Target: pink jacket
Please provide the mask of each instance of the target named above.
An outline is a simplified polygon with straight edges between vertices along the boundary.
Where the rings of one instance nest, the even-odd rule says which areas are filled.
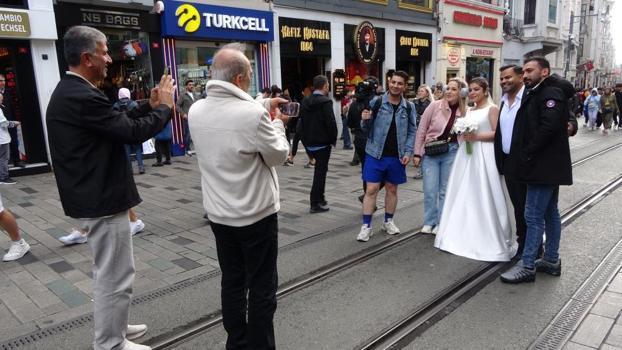
[[[424,145],[431,141],[435,141],[443,132],[451,116],[451,110],[446,100],[442,99],[433,102],[427,107],[422,116],[420,122],[417,132],[414,151],[414,155],[423,156],[424,154]],[[459,108],[456,113],[456,118],[461,117],[461,112]]]

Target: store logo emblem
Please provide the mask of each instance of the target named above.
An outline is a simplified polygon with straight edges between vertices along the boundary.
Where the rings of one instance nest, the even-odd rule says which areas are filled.
[[[194,6],[187,4],[182,4],[176,10],[175,14],[178,18],[178,27],[184,28],[185,32],[192,33],[198,30],[201,21],[200,16],[198,10]]]

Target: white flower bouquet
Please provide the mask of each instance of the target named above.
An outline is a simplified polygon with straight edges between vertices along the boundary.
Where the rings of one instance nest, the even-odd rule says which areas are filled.
[[[478,128],[478,124],[473,120],[469,118],[464,117],[462,118],[457,118],[452,128],[451,132],[457,135],[461,135],[467,133],[471,133],[476,132]],[[472,155],[472,147],[471,143],[467,141],[466,144],[466,150],[467,154]]]

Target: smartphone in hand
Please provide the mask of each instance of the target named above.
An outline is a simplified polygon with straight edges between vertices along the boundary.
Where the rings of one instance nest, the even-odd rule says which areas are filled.
[[[300,108],[300,104],[297,102],[291,102],[279,105],[280,112],[290,117],[298,117]]]
[[[164,70],[163,76],[164,75],[170,75],[170,67],[168,66],[166,66]]]

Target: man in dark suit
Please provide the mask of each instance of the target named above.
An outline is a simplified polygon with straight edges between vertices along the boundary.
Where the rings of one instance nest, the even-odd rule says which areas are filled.
[[[3,101],[2,110],[6,118],[10,121],[16,121],[14,113],[13,103],[12,98],[6,89],[6,78],[4,74],[0,74],[0,94],[2,94],[4,98]],[[20,158],[18,145],[17,128],[10,128],[9,133],[11,137],[10,150],[10,159],[12,164],[16,167],[20,167],[24,168],[26,165]]]
[[[515,180],[510,157],[510,150],[512,142],[512,134],[517,114],[522,104],[525,87],[522,80],[522,67],[515,65],[508,65],[500,68],[500,79],[503,95],[501,100],[500,111],[499,124],[496,129],[494,143],[496,164],[500,174],[504,175],[509,196],[513,206],[516,225],[516,231],[518,246],[517,256],[521,257],[525,241],[526,225],[524,216],[525,208],[526,185]]]
[[[375,49],[375,45],[371,43],[371,35],[368,31],[364,35],[364,42],[360,44],[360,48],[363,60],[367,63],[371,61],[372,60]]]
[[[128,210],[141,202],[125,152],[124,143],[140,143],[152,137],[163,128],[170,119],[173,103],[174,84],[170,76],[163,76],[157,88],[152,90],[149,102],[129,111],[115,111],[110,101],[96,86],[106,77],[107,67],[112,61],[108,53],[106,36],[96,29],[84,26],[76,26],[68,30],[64,37],[64,53],[69,70],[54,90],[46,114],[50,151],[61,202],[66,215],[81,220],[80,228],[88,232],[93,257],[94,331],[94,349],[148,350],[152,348],[129,341],[145,334],[147,327],[143,325],[128,325],[128,316],[135,269],[134,264]]]
[[[525,60],[523,67],[523,80],[529,91],[525,94],[515,122],[512,134],[510,157],[513,164],[513,176],[516,181],[525,184],[527,188],[525,204],[525,221],[527,225],[523,254],[520,261],[509,270],[500,276],[501,281],[507,283],[535,282],[536,271],[556,276],[561,275],[561,260],[559,256],[559,247],[561,235],[561,220],[558,207],[559,185],[572,185],[572,169],[568,137],[574,133],[575,125],[571,120],[568,100],[572,93],[572,87],[566,92],[560,79],[550,77],[550,64],[544,57],[532,57]],[[546,240],[543,258],[539,258],[539,252],[541,248],[545,229]]]

